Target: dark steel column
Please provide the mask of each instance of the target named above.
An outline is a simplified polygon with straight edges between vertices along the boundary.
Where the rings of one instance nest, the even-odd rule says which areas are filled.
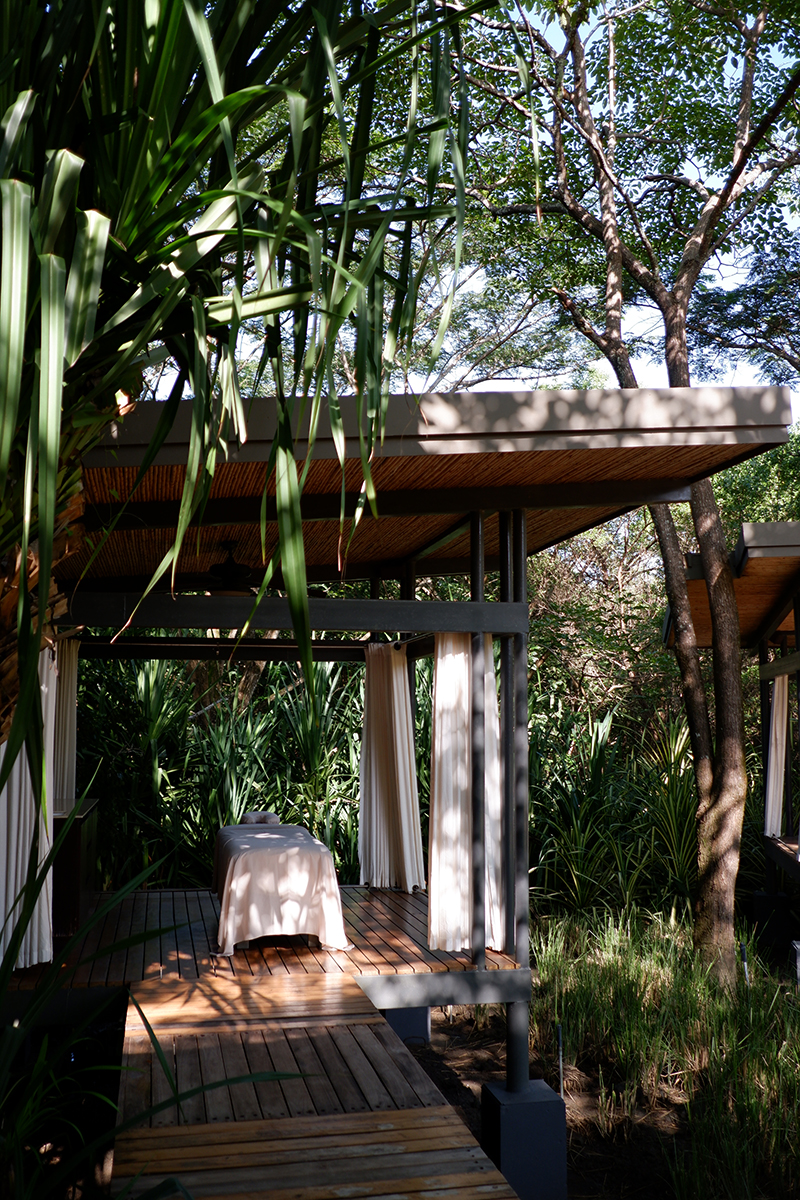
[[[769,751],[769,736],[771,712],[769,681],[760,679],[759,689],[760,696],[761,739],[763,788],[765,807]],[[767,893],[774,894],[777,889],[777,876],[776,865],[771,858],[767,857],[765,867],[765,889]],[[767,639],[762,639],[759,643],[759,666],[769,663],[769,651]]]
[[[370,578],[370,600],[379,600],[381,597],[381,578],[374,576]],[[372,631],[370,635],[370,642],[379,642],[379,631]]]
[[[505,952],[513,956],[516,948],[516,907],[515,900],[516,878],[516,830],[514,762],[514,721],[515,717],[513,655],[514,647],[511,637],[503,637],[500,644],[501,742],[503,793],[503,867],[505,922]],[[512,580],[512,522],[510,513],[502,511],[499,515],[500,569],[500,599],[502,603],[511,602],[513,597]]]
[[[529,920],[528,833],[529,817],[527,637],[523,633],[514,636],[513,654],[514,660],[514,764],[515,922],[514,941],[516,962],[523,967],[529,966]],[[512,1093],[525,1092],[529,1086],[529,1036],[530,1020],[529,1005],[522,1001],[507,1004],[507,1062],[506,1089]],[[524,510],[514,510],[513,517],[513,598],[515,602],[527,603],[527,548],[526,519]]]
[[[473,964],[479,969],[485,969],[485,750],[484,634],[472,634],[472,710],[471,733],[472,783],[472,920],[471,943]],[[471,601],[484,602],[484,526],[482,513],[474,513],[471,519]]]
[[[514,638],[515,684],[515,774],[516,844],[515,848],[516,866],[516,959],[520,966],[529,966],[529,861],[528,842],[529,820],[528,671],[527,654],[527,634],[517,634]],[[527,604],[527,549],[526,516],[524,510],[515,510],[513,517],[514,601]]]
[[[406,565],[405,573],[400,582],[401,600],[414,600],[416,596],[416,575],[414,562],[410,561]],[[407,658],[407,670],[409,685],[412,723],[412,729],[416,722],[416,663],[414,659]]]
[[[794,636],[794,646],[795,652],[800,652],[800,593],[794,597],[793,605],[795,638]],[[789,837],[793,839],[797,833],[797,829],[793,795],[790,776],[790,784],[788,800],[788,811]],[[800,670],[795,675],[797,711],[798,721],[798,754],[800,758]]]
[[[761,747],[763,782],[766,796],[766,782],[768,766],[769,747],[770,701],[769,680],[760,680],[759,689],[760,697]],[[759,666],[766,665],[769,661],[769,653],[767,639],[762,639],[759,643]]]
[[[784,761],[782,832],[791,837],[791,829],[792,823],[790,813],[792,803],[791,796],[791,778],[792,734],[791,708],[788,691],[788,678],[787,680],[787,696],[786,735]],[[788,635],[784,633],[781,638],[780,649],[780,658],[788,656]]]

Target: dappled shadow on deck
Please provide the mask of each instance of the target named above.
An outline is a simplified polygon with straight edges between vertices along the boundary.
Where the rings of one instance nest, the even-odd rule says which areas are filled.
[[[110,907],[104,918],[95,924],[71,958],[71,964],[80,963],[70,982],[71,987],[120,986],[151,978],[195,980],[209,974],[224,978],[320,974],[379,975],[408,974],[468,970],[471,965],[469,954],[432,951],[427,948],[427,895],[348,886],[341,888],[345,926],[352,948],[347,951],[324,950],[312,939],[293,937],[259,939],[227,959],[216,955],[219,903],[215,894],[207,890],[154,890],[137,892]],[[21,989],[35,988],[45,967],[36,967],[15,974],[15,985]],[[514,961],[504,954],[487,951],[487,968],[514,968]],[[112,947],[148,929],[154,935],[143,943],[118,950]],[[112,897],[101,894],[96,899],[95,912]]]

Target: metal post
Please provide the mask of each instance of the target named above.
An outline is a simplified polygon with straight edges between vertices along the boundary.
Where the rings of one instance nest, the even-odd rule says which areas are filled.
[[[406,564],[405,572],[400,582],[401,599],[413,601],[416,597],[416,579],[415,564],[412,560]],[[412,726],[414,728],[416,721],[416,662],[412,659],[407,659],[407,670],[409,685]]]
[[[527,634],[516,634],[514,638],[515,684],[515,749],[514,756],[515,770],[516,848],[516,962],[526,968],[529,964],[529,889],[528,867],[529,861],[528,842],[529,808]],[[514,510],[513,520],[514,600],[519,603],[527,603],[527,548],[526,515],[524,510]]]
[[[787,680],[787,719],[784,788],[784,831],[787,837],[791,839],[794,835],[793,830],[794,825],[793,814],[792,789],[792,723],[791,706],[789,702]]]
[[[379,576],[372,576],[370,579],[370,600],[379,600],[381,593],[381,580]],[[370,642],[379,642],[379,631],[372,631],[370,635]]]
[[[800,651],[800,593],[793,598],[794,625],[795,635],[794,640],[796,652]],[[797,827],[795,823],[795,814],[792,790],[790,784],[788,809],[789,837],[793,839],[797,832]],[[795,675],[798,722],[798,753],[800,756],[800,670]]]
[[[506,1004],[507,1034],[507,1058],[506,1087],[509,1092],[516,1093],[524,1092],[528,1087],[530,1078],[529,1057],[529,1035],[530,1023],[529,1004],[523,1001],[517,1001]]]
[[[760,709],[761,731],[762,769],[765,790],[768,766],[769,745],[770,701],[769,681],[761,679],[760,684]],[[759,666],[766,665],[769,661],[769,653],[767,639],[762,639],[759,643]]]
[[[472,783],[472,928],[471,935],[472,961],[477,969],[485,969],[485,748],[484,633],[473,633],[472,638],[472,710],[471,733]],[[484,526],[482,513],[474,513],[471,518],[471,601],[484,602]]]
[[[514,769],[514,819],[513,823],[515,874],[514,950],[517,963],[523,967],[529,966],[529,891],[528,868],[528,823],[529,819],[527,639],[523,633],[514,636],[513,655],[514,735],[513,759]],[[529,1089],[529,1005],[522,1001],[507,1004],[507,1056],[506,1087],[509,1093],[520,1093]],[[513,598],[515,602],[527,603],[527,543],[525,511],[516,509],[513,514]]]
[[[503,797],[503,867],[505,922],[505,952],[513,956],[516,948],[516,910],[515,899],[516,877],[516,834],[514,760],[514,699],[513,644],[511,638],[505,637],[500,642],[501,730]],[[500,567],[500,599],[502,603],[512,602],[512,525],[510,512],[500,512],[499,517]]]
[[[762,768],[764,797],[766,802],[766,791],[769,760],[769,735],[771,712],[769,681],[761,679],[760,684],[760,708],[761,730]],[[777,889],[777,875],[775,863],[771,858],[767,857],[765,867],[765,891],[773,896]],[[767,639],[762,639],[759,643],[759,666],[769,663],[769,649]]]

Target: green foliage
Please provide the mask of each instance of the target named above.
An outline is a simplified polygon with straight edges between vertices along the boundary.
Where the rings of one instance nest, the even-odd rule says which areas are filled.
[[[734,547],[741,523],[800,520],[800,432],[796,427],[791,430],[788,442],[764,454],[748,460],[729,469],[715,477],[715,493],[724,523],[729,545]]]
[[[552,905],[585,914],[605,906],[609,911],[625,913],[640,905],[683,914],[689,911],[696,880],[697,841],[695,821],[696,793],[685,721],[672,720],[641,739],[630,750],[631,742],[617,727],[611,710],[602,719],[581,721],[542,697],[533,712],[531,746],[531,833],[533,898],[536,905],[546,910]]]
[[[327,664],[314,664],[316,711],[301,673],[284,663],[265,666],[255,697],[247,706],[236,699],[239,676],[235,668],[222,673],[214,700],[206,694],[192,700],[193,671],[183,663],[81,662],[79,681],[79,776],[100,798],[100,866],[105,888],[114,889],[142,864],[160,862],[152,881],[160,886],[210,886],[216,833],[224,825],[238,823],[245,811],[273,809],[285,823],[303,824],[331,848],[341,883],[358,881],[357,819],[362,686],[361,674]]]
[[[344,438],[331,375],[340,331],[351,325],[356,349],[359,416],[363,415],[362,468],[371,501],[370,455],[381,428],[393,347],[414,318],[414,288],[407,269],[389,277],[383,269],[385,247],[421,220],[460,219],[461,205],[432,206],[431,190],[450,159],[458,177],[467,151],[464,94],[451,98],[450,31],[458,16],[403,3],[348,11],[332,0],[312,6],[293,0],[255,6],[248,0],[159,0],[145,4],[12,1],[0,30],[0,251],[0,557],[19,551],[23,577],[17,621],[22,688],[0,778],[5,777],[26,737],[38,773],[36,658],[29,592],[38,567],[39,619],[45,621],[55,529],[80,485],[80,459],[138,392],[146,364],[170,356],[178,373],[134,491],[172,423],[186,382],[193,396],[188,464],[174,543],[157,572],[174,571],[185,532],[209,495],[218,449],[246,438],[246,418],[235,365],[242,322],[258,320],[264,349],[259,372],[270,374],[280,416],[267,474],[276,473],[279,539],[266,574],[280,563],[307,679],[312,676],[299,498],[303,482],[294,459],[293,422],[308,415],[312,443],[326,391],[336,445]],[[414,104],[405,129],[392,131],[400,163],[378,191],[363,188],[365,166],[373,154],[375,72],[406,65],[406,94],[413,95],[430,69],[432,120]],[[418,155],[427,155],[428,185],[415,195],[409,164]],[[269,133],[257,146],[238,135],[262,117]],[[379,295],[394,298],[387,330]],[[450,110],[457,110],[457,130],[449,131]]]
[[[531,667],[543,682],[540,689],[555,698],[556,704],[573,713],[600,712],[613,705],[619,717],[615,733],[630,747],[629,729],[637,741],[640,731],[653,730],[662,716],[681,712],[678,674],[673,655],[662,648],[661,631],[665,602],[661,564],[653,530],[646,513],[641,509],[533,557],[528,566],[531,625],[529,639]],[[541,712],[540,700],[533,700],[534,713]]]
[[[698,294],[688,332],[696,369],[708,376],[740,359],[754,364],[763,379],[773,383],[794,384],[800,369],[800,316],[797,305],[797,296],[800,289],[800,237],[792,229],[766,245],[760,244],[750,260],[746,279],[733,288],[707,287]]]
[[[781,1197],[795,1194],[800,1182],[800,1006],[796,995],[766,970],[746,938],[751,986],[741,978],[734,995],[718,989],[695,955],[688,924],[632,910],[622,920],[603,914],[586,917],[543,917],[533,926],[532,949],[539,977],[534,986],[531,1019],[533,1043],[542,1050],[546,1077],[557,1087],[558,1065],[552,1052],[554,1023],[562,1024],[565,1063],[600,1083],[599,1123],[604,1134],[624,1132],[642,1113],[668,1101],[681,1107],[686,1136],[667,1151],[665,1166],[678,1197]]]

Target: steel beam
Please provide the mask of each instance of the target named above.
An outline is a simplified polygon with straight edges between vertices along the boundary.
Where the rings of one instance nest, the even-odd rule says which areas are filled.
[[[300,662],[300,651],[296,642],[287,640],[264,639],[206,638],[163,636],[122,636],[116,639],[105,636],[79,635],[79,656],[86,659],[117,660],[121,659],[227,661]],[[312,660],[323,662],[364,662],[364,642],[351,642],[313,641],[312,646]]]
[[[531,971],[523,969],[478,970],[433,972],[421,974],[403,974],[372,976],[362,975],[355,977],[364,992],[378,1009],[432,1006],[455,1004],[521,1003],[527,1008],[531,992]]]
[[[59,623],[119,628],[129,622],[132,627],[175,629],[241,629],[250,617],[252,629],[288,630],[293,628],[287,600],[280,598],[265,598],[255,611],[251,597],[212,596],[175,596],[152,594],[139,603],[141,598],[123,593],[101,594],[80,590],[72,598],[68,618]],[[404,630],[413,633],[430,633],[442,631],[491,633],[500,636],[528,630],[528,612],[525,604],[475,603],[471,602],[349,599],[319,599],[311,597],[309,601],[310,624],[312,629],[351,632]]]

